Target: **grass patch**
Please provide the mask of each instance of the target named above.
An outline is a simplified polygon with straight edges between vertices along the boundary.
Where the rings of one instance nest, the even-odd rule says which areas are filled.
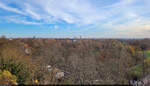
[[[142,65],[137,65],[133,67],[131,67],[129,74],[137,76],[140,76],[142,73]]]
[[[149,58],[150,60],[150,50],[146,50],[145,52],[148,59]]]
[[[146,58],[150,59],[150,50],[146,50],[144,51],[146,55]],[[143,52],[142,51],[138,51],[138,53],[142,54]]]
[[[142,72],[142,65],[137,65],[133,67],[132,68],[133,71]]]

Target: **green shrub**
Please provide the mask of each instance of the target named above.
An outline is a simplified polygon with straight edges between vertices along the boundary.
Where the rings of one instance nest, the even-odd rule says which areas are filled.
[[[17,60],[12,58],[8,58],[4,57],[6,58],[0,57],[0,69],[3,70],[7,70],[11,72],[11,73],[17,77],[17,82],[20,84],[24,84],[31,79],[32,75],[31,76],[32,72],[29,64],[30,63],[26,62],[25,58],[24,60],[19,59]]]

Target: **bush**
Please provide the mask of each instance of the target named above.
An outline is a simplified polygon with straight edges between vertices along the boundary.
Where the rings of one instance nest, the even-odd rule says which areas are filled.
[[[17,77],[17,82],[20,84],[24,84],[31,79],[31,76],[32,72],[29,64],[24,60],[19,60],[21,59],[16,60],[12,58],[4,58],[0,57],[0,69],[3,70],[9,70],[11,73]]]
[[[5,70],[4,71],[0,71],[0,85],[16,85],[17,83],[16,84],[17,79],[15,75],[12,75],[9,71]]]
[[[32,75],[32,71],[33,67],[32,69],[30,58],[29,58],[26,56],[24,54],[19,48],[18,45],[14,42],[10,43],[4,43],[4,44],[1,49],[0,56],[0,68],[2,71],[7,70],[11,72],[11,73],[17,77],[17,83],[20,84],[24,84],[26,83],[31,79]]]

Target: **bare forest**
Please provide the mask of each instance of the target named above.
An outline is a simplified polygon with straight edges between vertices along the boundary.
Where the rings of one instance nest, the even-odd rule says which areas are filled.
[[[150,40],[148,39],[133,40],[117,39],[59,39],[25,38],[21,38],[9,39],[1,36],[0,41],[0,84],[130,84],[127,82],[135,77],[137,77],[139,80],[150,73],[150,58],[149,54],[150,46]]]

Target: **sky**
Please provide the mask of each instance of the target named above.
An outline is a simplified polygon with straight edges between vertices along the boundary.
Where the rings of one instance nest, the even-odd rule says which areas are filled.
[[[4,35],[7,37],[31,37],[36,36],[34,37],[51,38],[69,38],[80,37],[80,36],[84,38],[150,38],[150,0],[0,0],[0,36]]]

